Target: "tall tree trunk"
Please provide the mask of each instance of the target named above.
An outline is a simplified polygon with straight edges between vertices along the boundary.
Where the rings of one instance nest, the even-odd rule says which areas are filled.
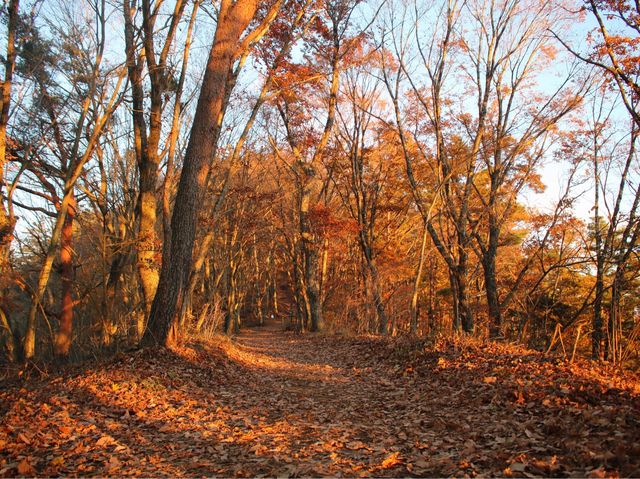
[[[66,216],[74,202],[74,191],[75,185],[81,174],[85,165],[93,155],[99,140],[106,125],[119,103],[120,97],[120,89],[124,75],[120,74],[110,99],[107,103],[101,116],[95,119],[90,136],[86,142],[86,147],[83,153],[79,156],[80,139],[86,127],[85,120],[90,105],[90,101],[85,101],[82,113],[77,125],[77,136],[69,156],[71,160],[65,176],[64,189],[64,194],[60,202],[54,226],[50,236],[44,260],[37,278],[37,282],[27,318],[27,327],[23,343],[24,360],[30,360],[35,355],[36,320],[48,283],[58,244]],[[94,67],[94,74],[98,76],[101,57],[101,52],[96,58],[96,63]],[[97,87],[94,76],[88,98],[90,98]]]
[[[377,268],[372,261],[369,265],[369,267],[372,289],[374,304],[378,321],[378,334],[385,335],[389,333],[389,327],[387,314],[386,314],[381,294]]]
[[[461,318],[460,309],[458,288],[458,284],[456,276],[453,269],[449,269],[449,280],[451,292],[452,310],[452,327],[454,331],[459,331],[461,327]]]
[[[137,321],[137,335],[140,340],[144,331],[145,320],[149,315],[159,280],[158,259],[160,248],[159,234],[156,230],[157,212],[157,203],[156,190],[158,186],[159,170],[159,148],[162,130],[163,100],[166,88],[166,67],[167,57],[186,5],[185,0],[176,0],[173,4],[174,10],[167,23],[167,28],[163,44],[159,45],[156,39],[155,25],[158,13],[150,0],[142,0],[140,7],[136,1],[132,6],[129,0],[124,0],[123,5],[127,66],[132,95],[135,152],[139,170],[139,195],[137,213],[138,236],[137,241],[137,264],[144,305],[144,316]],[[168,188],[171,182],[176,137],[179,126],[180,104],[186,65],[190,48],[191,34],[198,6],[196,1],[193,9],[183,53],[183,62],[182,69],[176,90],[171,131],[169,135],[169,154],[163,200],[163,212],[169,208]],[[138,46],[137,29],[134,19],[138,10],[142,11],[142,28],[140,32],[143,46],[140,50]],[[144,92],[143,69],[146,64],[150,86],[148,94]],[[149,116],[145,117],[146,105],[148,101]],[[166,233],[166,220],[163,224]],[[159,54],[155,55],[158,47]]]
[[[311,194],[310,187],[311,181],[306,181],[302,191],[300,214],[301,246],[304,264],[304,281],[306,288],[306,295],[308,303],[309,317],[308,319],[310,323],[308,326],[312,332],[322,331],[324,325],[322,308],[320,284],[321,280],[320,248],[317,235],[313,231],[309,215],[309,203]]]
[[[592,340],[592,358],[598,361],[601,357],[601,350],[603,335],[602,307],[604,291],[604,274],[605,258],[602,243],[602,233],[600,224],[599,207],[599,201],[600,183],[598,153],[597,143],[594,142],[595,147],[593,163],[594,167],[594,229],[596,256],[596,278],[595,291],[594,310],[592,322],[593,331],[591,336]]]
[[[15,226],[15,218],[10,207],[5,204],[5,172],[4,167],[7,161],[6,153],[7,145],[7,126],[9,118],[12,81],[16,55],[15,46],[15,35],[17,26],[19,6],[19,0],[10,0],[8,7],[7,30],[7,46],[4,61],[5,74],[0,93],[0,236],[0,298],[2,322],[7,336],[7,352],[10,360],[15,360],[19,348],[13,332],[10,327],[8,302],[4,297],[10,286],[10,250],[13,239]]]
[[[472,333],[474,328],[474,323],[472,314],[469,306],[468,297],[467,261],[468,257],[465,247],[459,247],[458,268],[457,266],[455,273],[457,285],[458,303],[460,318],[460,324],[464,332],[468,333]]]
[[[489,320],[489,333],[491,338],[496,338],[500,336],[502,323],[502,306],[499,299],[497,279],[497,271],[496,264],[500,231],[495,217],[491,211],[489,222],[489,239],[482,256],[482,264],[485,282],[485,288]]]
[[[415,277],[414,281],[410,313],[410,330],[411,334],[417,334],[418,328],[418,301],[422,275],[426,254],[426,248],[428,233],[426,225],[423,228],[423,233],[422,237],[420,255]]]
[[[501,332],[502,313],[498,295],[496,276],[496,271],[495,256],[492,255],[483,262],[483,267],[485,283],[486,297],[488,309],[489,323],[489,333],[491,338],[496,338],[500,336]]]
[[[57,356],[62,357],[68,356],[72,342],[74,302],[73,297],[74,270],[73,259],[73,229],[76,210],[76,205],[75,198],[73,197],[64,221],[62,229],[60,243],[61,281],[62,285],[61,296],[61,310],[59,322],[59,329],[55,341],[55,352]]]
[[[7,46],[4,61],[5,74],[1,89],[0,104],[0,277],[7,278],[9,269],[9,253],[15,226],[15,220],[6,207],[4,202],[5,198],[4,190],[5,186],[4,169],[7,159],[6,155],[7,143],[7,127],[9,118],[12,82],[16,56],[15,45],[15,36],[18,20],[19,0],[10,0],[8,7],[7,36]],[[4,290],[7,285],[0,283],[0,289]]]
[[[308,314],[310,322],[310,330],[314,332],[321,331],[324,327],[321,291],[321,280],[322,266],[320,262],[320,239],[313,230],[309,213],[312,193],[322,190],[319,186],[319,171],[320,161],[327,145],[334,125],[340,76],[339,58],[340,52],[340,39],[337,35],[338,25],[334,23],[333,35],[334,33],[331,61],[331,80],[327,115],[323,131],[311,160],[307,164],[303,159],[294,139],[290,137],[289,141],[297,159],[299,182],[300,180],[298,201],[299,215],[299,228],[303,258],[303,272],[305,287],[304,295],[308,303]]]
[[[157,291],[152,306],[148,324],[142,341],[147,344],[162,344],[169,346],[177,341],[177,324],[190,274],[200,200],[205,189],[209,165],[216,152],[218,139],[229,94],[227,87],[238,52],[240,38],[256,12],[258,1],[254,0],[232,3],[228,0],[223,0],[220,7],[214,40],[211,49],[184,159],[171,222],[171,245],[167,260],[163,262]]]
[[[46,291],[57,249],[57,245],[60,240],[65,220],[73,200],[73,190],[69,189],[63,198],[59,208],[56,223],[50,237],[46,255],[38,276],[37,282],[28,315],[27,320],[27,326],[23,342],[23,349],[24,359],[28,360],[34,357],[35,353],[36,331],[36,322],[37,314],[41,307],[42,300]]]
[[[140,188],[138,210],[139,219],[137,247],[137,264],[143,297],[145,317],[148,317],[159,280],[158,262],[156,256],[159,252],[159,238],[156,230],[157,212],[156,190],[158,177],[158,171],[157,154],[155,159],[147,157],[140,168]],[[143,331],[138,328],[138,340],[142,337]]]

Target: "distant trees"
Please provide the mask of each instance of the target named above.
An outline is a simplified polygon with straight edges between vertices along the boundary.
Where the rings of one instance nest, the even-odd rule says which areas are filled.
[[[637,2],[600,0],[587,0],[584,5],[597,27],[589,35],[591,51],[584,52],[572,46],[556,35],[564,46],[583,62],[604,73],[604,84],[616,89],[620,100],[632,122],[627,140],[623,140],[610,130],[610,124],[619,113],[603,95],[593,103],[590,126],[588,130],[589,143],[588,154],[591,163],[594,195],[593,212],[593,233],[595,261],[595,278],[592,327],[592,357],[597,360],[604,354],[604,358],[620,359],[621,353],[622,324],[619,320],[619,299],[621,284],[632,251],[636,248],[637,238],[634,232],[637,224],[637,196],[633,192],[637,180],[632,172],[636,160],[636,141],[640,118],[638,110],[638,98],[640,94],[638,52],[638,40],[640,33],[640,6]],[[603,304],[605,292],[610,286],[612,295],[603,353],[604,330],[603,319]],[[616,263],[613,284],[605,287],[605,280],[610,262]],[[621,148],[619,142],[628,146],[619,165],[613,166]],[[612,177],[620,181],[609,199],[609,183],[614,181]],[[618,251],[615,245],[620,228],[622,251]],[[601,216],[602,206],[607,210],[607,219]]]
[[[522,192],[529,188],[537,189],[537,167],[552,146],[556,124],[579,106],[584,86],[567,77],[554,92],[536,91],[535,79],[549,64],[554,49],[548,43],[547,29],[559,20],[558,11],[548,2],[461,3],[450,1],[440,3],[436,22],[431,26],[422,26],[419,3],[403,14],[391,13],[381,43],[392,53],[391,60],[383,54],[385,82],[394,106],[398,134],[405,153],[406,170],[416,203],[432,240],[448,266],[455,300],[453,304],[455,323],[469,333],[474,329],[468,295],[470,253],[476,254],[482,268],[491,336],[500,336],[503,313],[513,297],[513,291],[501,294],[496,268],[499,249],[504,241],[503,229],[519,208],[518,201]],[[473,94],[475,110],[464,109],[459,111],[451,107],[454,101],[464,101],[460,81],[468,82],[463,87],[466,94]],[[437,182],[429,186],[416,172],[418,160],[433,164],[424,174],[437,174]],[[411,94],[411,102],[402,99],[408,90]],[[462,70],[459,77],[450,73],[455,69]],[[522,274],[512,287],[517,289]],[[443,207],[434,209],[436,202]]]
[[[635,122],[631,121],[630,132],[614,127],[615,104],[610,103],[610,95],[602,91],[591,100],[591,116],[575,141],[576,152],[589,160],[588,168],[593,192],[593,214],[588,239],[589,248],[592,256],[595,273],[592,326],[592,355],[596,360],[602,356],[606,359],[620,360],[625,350],[623,335],[625,321],[632,330],[637,327],[634,320],[622,314],[620,302],[634,281],[633,255],[636,250],[640,225],[637,218],[640,204],[640,194],[638,190],[638,179],[632,171],[638,166],[637,148],[638,132]]]
[[[299,231],[294,240],[296,278],[299,283],[296,300],[304,317],[304,325],[314,332],[324,328],[321,292],[321,256],[322,240],[312,221],[312,211],[315,204],[319,202],[321,193],[326,184],[322,177],[322,162],[333,133],[340,82],[345,63],[354,46],[360,40],[352,35],[352,17],[359,1],[349,0],[329,0],[323,3],[310,30],[310,38],[305,42],[309,52],[304,64],[291,64],[286,76],[281,77],[290,84],[281,84],[282,92],[278,97],[276,107],[284,129],[284,138],[292,155],[294,163],[291,167],[295,180],[297,211]],[[309,117],[309,107],[324,111],[324,118],[317,123]],[[321,94],[319,98],[304,98],[305,94]],[[317,104],[312,107],[314,99]]]
[[[183,335],[220,331],[232,335],[247,322],[262,323],[274,317],[296,330],[431,335],[469,334],[513,340],[548,350],[570,335],[581,353],[589,346],[592,357],[622,362],[638,349],[640,330],[637,308],[638,266],[637,73],[638,8],[631,2],[587,1],[582,10],[548,1],[417,0],[410,2],[365,2],[346,0],[297,0],[200,2],[140,0],[85,0],[74,6],[52,3],[33,9],[30,2],[9,0],[3,5],[5,35],[0,132],[0,269],[0,340],[9,359],[89,354],[92,349],[136,344],[173,346]],[[595,23],[582,49],[575,48],[565,33],[585,16]],[[118,30],[124,41],[111,41]]]

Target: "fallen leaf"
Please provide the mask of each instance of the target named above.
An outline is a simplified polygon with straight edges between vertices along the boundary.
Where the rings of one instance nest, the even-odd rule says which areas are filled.
[[[120,461],[116,456],[111,456],[110,458],[107,466],[109,470],[112,470],[120,467],[122,463]]]
[[[18,465],[17,467],[17,471],[19,475],[24,476],[28,476],[33,475],[34,471],[33,468],[29,462],[25,457]]]
[[[402,458],[399,452],[394,452],[390,454],[390,455],[385,458],[381,464],[381,468],[385,469],[390,468],[402,463]]]
[[[96,442],[96,446],[100,447],[112,444],[114,441],[113,437],[112,437],[108,435],[104,435],[99,438]]]

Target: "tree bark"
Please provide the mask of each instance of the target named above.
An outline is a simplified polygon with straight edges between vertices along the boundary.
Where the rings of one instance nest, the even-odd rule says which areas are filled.
[[[311,222],[309,216],[309,204],[311,193],[309,186],[310,182],[303,186],[301,199],[300,214],[301,245],[303,260],[303,265],[304,283],[306,287],[306,296],[308,303],[309,317],[308,319],[310,323],[308,326],[312,332],[316,332],[321,331],[324,327],[324,321],[322,311],[322,307],[320,285],[321,269],[318,240],[318,236],[313,232]]]
[[[0,102],[0,276],[4,278],[8,277],[9,256],[10,246],[13,239],[15,220],[5,206],[4,189],[5,185],[4,168],[7,160],[6,156],[7,138],[7,126],[9,118],[12,82],[16,56],[15,45],[15,35],[17,26],[19,6],[19,0],[10,0],[8,8],[7,39],[7,48],[4,62],[5,76],[2,84]],[[0,289],[4,289],[6,285],[0,283]]]
[[[11,329],[9,319],[8,302],[3,299],[10,285],[10,250],[13,239],[16,220],[10,207],[5,206],[5,189],[4,167],[7,161],[6,153],[7,145],[7,126],[9,118],[12,81],[16,55],[15,46],[15,37],[19,8],[19,0],[10,0],[8,7],[7,30],[7,45],[4,64],[5,75],[2,84],[0,100],[0,303],[4,309],[0,310],[2,321],[7,337],[7,352],[10,360],[15,360],[18,349],[14,333]]]
[[[136,6],[125,0],[123,6],[128,77],[131,85],[134,148],[139,171],[139,194],[136,212],[138,232],[137,237],[137,264],[144,305],[144,317],[149,315],[159,278],[156,255],[160,243],[156,229],[157,213],[156,189],[158,181],[159,159],[158,150],[162,124],[162,120],[164,77],[164,62],[161,55],[158,65],[155,52],[153,24],[155,20],[148,0],[142,0],[142,39],[144,46],[144,54],[137,52],[134,18]],[[145,95],[143,81],[143,67],[145,60],[149,71],[150,88],[149,99],[150,103],[148,125],[145,116]],[[178,0],[165,45],[171,44],[177,22],[182,14],[185,2]],[[138,340],[142,335],[145,321],[138,321],[137,326]]]
[[[496,264],[500,231],[493,213],[491,211],[489,221],[489,238],[487,246],[482,255],[482,264],[485,282],[485,289],[489,320],[489,333],[491,338],[496,338],[500,336],[502,323],[502,306],[499,299]]]
[[[417,334],[418,328],[418,304],[419,294],[426,253],[426,247],[428,235],[428,231],[426,225],[424,225],[419,259],[418,265],[415,276],[414,281],[410,313],[410,331],[413,335]]]
[[[597,141],[594,141],[594,155],[593,159],[594,175],[594,229],[596,256],[596,277],[595,290],[594,311],[592,321],[593,330],[591,335],[592,343],[592,359],[597,360],[601,359],[601,351],[603,335],[602,307],[604,291],[604,266],[605,254],[602,243],[602,233],[600,224],[599,205],[600,198],[599,195],[600,189],[599,162]]]
[[[74,308],[73,291],[74,274],[73,257],[73,229],[76,210],[76,204],[75,199],[73,196],[70,205],[62,227],[60,243],[61,281],[62,285],[61,298],[61,310],[59,322],[59,329],[55,341],[55,352],[57,356],[62,357],[68,356],[72,342]]]
[[[171,244],[167,259],[164,254],[158,288],[152,306],[148,324],[143,339],[143,344],[159,344],[170,346],[177,342],[177,325],[190,274],[200,201],[206,186],[207,173],[212,159],[215,155],[221,127],[229,96],[230,81],[234,64],[245,42],[240,42],[244,31],[254,17],[259,4],[258,0],[250,0],[233,3],[229,0],[223,0],[220,7],[215,35],[209,56],[180,177],[171,224]]]

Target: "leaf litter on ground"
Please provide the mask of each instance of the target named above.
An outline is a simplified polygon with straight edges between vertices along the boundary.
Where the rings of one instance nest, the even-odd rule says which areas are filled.
[[[325,335],[295,335],[272,327],[247,330],[235,340],[194,341],[173,351],[144,350],[120,356],[106,363],[86,364],[44,377],[5,383],[0,393],[0,476],[140,476],[303,477],[310,476],[395,477],[414,476],[601,477],[640,476],[640,383],[637,376],[585,361],[571,364],[518,347],[501,344],[459,341],[427,346],[419,340],[368,337],[348,338]]]

